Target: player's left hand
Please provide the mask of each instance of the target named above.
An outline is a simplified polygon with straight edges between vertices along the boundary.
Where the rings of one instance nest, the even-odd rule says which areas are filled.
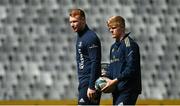
[[[117,79],[109,80],[111,79],[106,79],[107,83],[105,87],[103,88],[102,88],[101,92],[108,93],[112,92],[115,86],[118,82],[118,80]]]
[[[96,95],[96,90],[95,90],[88,88],[87,93],[88,98],[91,100],[95,99]]]

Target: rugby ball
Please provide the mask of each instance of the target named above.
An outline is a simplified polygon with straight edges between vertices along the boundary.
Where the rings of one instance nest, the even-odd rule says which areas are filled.
[[[99,91],[101,91],[101,89],[105,87],[107,83],[107,82],[104,77],[100,77],[96,80],[95,85],[95,89]]]

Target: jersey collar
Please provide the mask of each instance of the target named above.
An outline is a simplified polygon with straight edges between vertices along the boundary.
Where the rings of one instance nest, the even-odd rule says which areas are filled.
[[[85,27],[82,31],[78,32],[78,36],[80,36],[80,37],[84,35],[85,32],[89,29],[87,25],[85,25]]]
[[[124,37],[120,40],[115,42],[115,45],[118,46],[119,46],[122,41],[127,37],[129,36],[131,32],[129,32],[124,35],[126,36],[122,36]]]

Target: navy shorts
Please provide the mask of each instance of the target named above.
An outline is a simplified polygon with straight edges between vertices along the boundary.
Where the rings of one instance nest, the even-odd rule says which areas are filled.
[[[138,97],[139,93],[134,93],[126,92],[122,92],[120,93],[113,93],[113,104],[116,105],[135,105]]]
[[[87,96],[87,92],[88,86],[82,86],[84,87],[80,87],[78,88],[79,92],[78,101],[78,105],[99,105],[100,103],[101,94],[102,93],[98,92],[95,94],[97,95],[95,100],[89,100],[89,98]]]

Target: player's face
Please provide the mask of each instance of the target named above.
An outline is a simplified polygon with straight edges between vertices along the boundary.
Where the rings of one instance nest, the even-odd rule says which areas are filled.
[[[78,32],[82,30],[85,24],[85,23],[84,19],[83,19],[79,17],[71,17],[70,15],[69,21],[72,28],[74,32]]]
[[[109,28],[109,29],[112,34],[112,38],[119,39],[121,38],[122,34],[122,29],[119,27],[113,26]]]

